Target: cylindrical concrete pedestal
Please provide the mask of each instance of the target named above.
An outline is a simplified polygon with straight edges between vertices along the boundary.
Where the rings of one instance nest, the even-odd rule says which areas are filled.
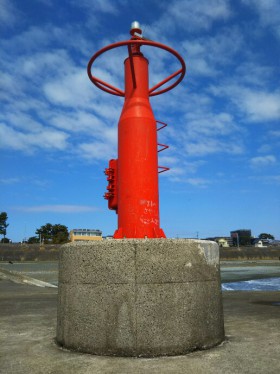
[[[70,349],[100,355],[141,356],[179,355],[198,349],[211,348],[224,340],[224,329],[219,264],[219,250],[217,244],[209,241],[174,239],[145,239],[139,240],[125,239],[123,240],[105,240],[96,242],[74,243],[64,245],[60,256],[57,340],[60,345]]]

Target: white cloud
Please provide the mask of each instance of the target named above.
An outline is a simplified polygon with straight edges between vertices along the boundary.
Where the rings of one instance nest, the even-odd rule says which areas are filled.
[[[272,147],[271,148],[271,144],[263,144],[258,148],[258,152],[261,153],[266,153],[270,152]]]
[[[275,164],[277,160],[276,160],[275,156],[271,155],[268,155],[264,156],[260,156],[254,157],[250,159],[250,165],[255,168],[264,167]]]
[[[98,12],[113,14],[115,15],[118,14],[118,3],[116,2],[113,3],[111,0],[93,0],[95,1],[87,0],[79,0],[78,2],[74,0],[75,1],[72,0],[71,2],[73,6],[80,7],[82,7],[93,13]]]
[[[187,178],[186,181],[187,183],[192,185],[194,186],[205,187],[209,185],[209,184],[213,182],[210,181],[202,178]]]
[[[228,113],[223,113],[223,112],[215,114],[210,112],[206,113],[194,112],[186,116],[187,122],[187,138],[192,139],[203,136],[211,137],[216,136],[223,136],[231,134],[237,131],[238,127],[234,124],[234,120],[232,116]]]
[[[15,97],[18,96],[18,92],[21,88],[21,83],[17,82],[13,74],[11,74],[2,70],[1,75],[1,76],[0,97],[3,102],[7,102],[10,98],[9,99],[9,94],[12,94],[14,98]]]
[[[280,175],[257,175],[259,176],[255,176],[251,177],[251,179],[256,180],[260,182],[263,182],[267,184],[271,184],[275,185],[276,184],[280,184]]]
[[[268,182],[277,183],[279,183],[280,185],[280,175],[274,175],[270,176],[264,176],[264,180]]]
[[[206,36],[198,38],[190,38],[181,43],[186,53],[186,57],[188,64],[188,74],[204,75],[211,77],[222,74],[221,66],[223,69],[227,66],[232,64],[234,56],[240,51],[244,43],[244,38],[239,28],[237,27],[233,27],[229,28],[224,28],[222,33],[212,36]]]
[[[0,118],[1,118],[3,122],[10,124],[10,129],[11,127],[26,132],[31,132],[31,133],[43,131],[44,130],[44,126],[40,123],[34,120],[34,117],[27,113],[19,110],[17,110],[16,105],[14,109],[14,110],[7,113],[0,113]]]
[[[162,156],[160,153],[159,156],[159,164],[162,165],[173,165],[178,163],[178,158],[174,156]]]
[[[96,211],[99,209],[98,208],[91,206],[70,205],[39,205],[41,206],[21,207],[13,207],[13,209],[18,210],[25,212],[34,213],[50,212],[53,213],[76,213],[91,212]]]
[[[277,36],[280,38],[280,4],[278,0],[242,0],[243,3],[255,9],[259,16],[262,25],[265,26],[270,26]]]
[[[187,155],[200,157],[208,155],[222,153],[236,155],[242,154],[244,150],[243,140],[240,134],[244,134],[244,130],[239,127],[234,121],[234,119],[231,114],[222,112],[218,113],[214,113],[212,108],[209,106],[204,107],[198,105],[196,110],[193,110],[185,115],[185,124],[180,130],[180,141],[184,143],[184,149]],[[178,132],[173,135],[178,137]]]
[[[203,156],[217,153],[236,154],[242,154],[244,151],[243,145],[241,141],[239,142],[232,140],[228,140],[224,141],[217,139],[212,138],[208,138],[202,139],[198,138],[196,141],[192,141],[188,142],[185,146],[186,154],[194,156]]]
[[[160,178],[164,177],[174,182],[180,182],[182,181],[184,176],[185,176],[185,170],[183,167],[179,166],[172,166],[169,171],[168,169],[167,171],[160,174]],[[171,166],[166,164],[165,166],[167,167]],[[162,165],[162,163],[159,164]]]
[[[54,104],[66,106],[74,108],[81,107],[87,107],[91,104],[89,103],[94,100],[95,91],[92,87],[86,74],[85,69],[79,68],[69,69],[66,74],[62,74],[62,77],[57,77],[52,81],[45,83],[43,87],[43,90],[48,100]]]
[[[187,176],[195,174],[200,167],[205,164],[205,160],[197,160],[187,161],[185,155],[172,147],[172,149],[166,150],[166,154],[171,152],[171,156],[167,155],[164,156],[160,155],[159,156],[158,164],[166,167],[170,168],[168,171],[161,174],[161,177],[167,178],[174,182],[186,182],[186,178]]]
[[[72,68],[73,65],[70,57],[67,51],[63,49],[51,49],[47,51],[42,51],[35,53],[27,55],[18,59],[18,62],[21,66],[21,74],[28,78],[32,78],[36,77],[36,81],[38,82],[39,78],[44,79],[44,80],[50,77],[56,76],[60,73],[61,74],[65,74],[65,72]]]
[[[107,142],[94,141],[96,142],[86,143],[82,143],[78,145],[76,152],[82,157],[86,159],[94,161],[99,160],[108,160],[112,158],[116,157],[116,152],[117,144],[111,144]]]
[[[122,107],[121,99],[106,94],[96,88],[89,80],[86,73],[87,60],[99,45],[108,43],[104,39],[86,37],[81,28],[64,24],[60,27],[50,24],[38,27],[32,26],[4,43],[6,50],[19,48],[19,57],[14,61],[6,64],[9,68],[4,77],[11,99],[14,103],[14,111],[7,110],[4,116],[2,126],[7,126],[6,139],[5,143],[14,149],[29,151],[37,148],[66,150],[86,159],[97,160],[106,160],[116,154],[117,138],[117,123]],[[175,149],[171,156],[162,156],[160,163],[175,168],[169,175],[180,175],[182,161],[187,154],[193,156],[204,156],[222,152],[235,155],[244,152],[243,143],[237,136],[240,131],[234,112],[230,113],[222,105],[214,108],[215,100],[204,87],[196,94],[195,85],[200,86],[201,80],[187,78],[183,84],[162,97],[155,99],[155,105],[162,120],[164,116],[174,121],[173,128],[169,129],[159,138],[168,144],[179,145],[185,149],[181,152]],[[175,30],[180,31],[179,41],[183,37],[182,45],[177,45],[181,49],[187,50],[188,75],[193,73],[210,77],[214,72],[221,81],[229,66],[233,65],[235,56],[241,51],[244,44],[243,35],[239,24],[234,26],[225,26],[224,22],[233,16],[230,0],[195,1],[197,0],[164,2],[156,6],[167,9],[160,13],[157,21],[152,27],[157,39],[162,41]],[[264,90],[256,91],[237,84],[234,90],[226,92],[228,86],[220,93],[224,100],[232,100],[241,112],[245,113],[251,121],[260,121],[267,118],[279,118],[278,96]],[[122,63],[127,50],[113,50],[114,55],[97,61],[93,70],[94,75],[122,89],[123,79]],[[151,55],[150,72],[151,80],[161,80],[170,68],[173,73],[174,61],[170,60],[167,53],[147,47],[147,56]],[[93,20],[97,14],[117,14],[125,2],[83,0],[79,3],[72,1],[71,6],[94,10]],[[10,73],[20,66],[22,74],[15,79]],[[210,33],[211,26],[221,24],[219,32]],[[16,92],[20,92],[22,100],[14,100]],[[119,37],[118,35],[108,35],[110,42]],[[169,44],[176,48],[176,42],[172,40]],[[76,43],[69,44],[73,35]],[[76,50],[74,55],[71,50],[74,45]],[[256,105],[259,99],[263,101],[261,105]],[[263,73],[264,69],[259,71],[259,77]],[[62,39],[67,34],[67,40]],[[197,171],[197,166],[191,172]],[[248,69],[244,68],[244,75]]]
[[[53,126],[66,131],[76,133],[85,133],[89,136],[95,136],[103,133],[104,129],[104,123],[96,116],[92,113],[89,113],[81,110],[73,111],[66,112],[62,110],[56,113],[55,111],[50,115],[49,119],[49,123]]]
[[[9,51],[18,50],[18,54],[29,52],[30,53],[36,50],[36,51],[42,49],[50,44],[52,40],[51,35],[52,35],[51,30],[48,30],[41,27],[31,26],[31,27],[11,38],[5,40],[1,43],[5,49]]]
[[[70,107],[76,110],[81,108],[94,110],[99,114],[106,117],[116,114],[115,109],[116,106],[119,102],[117,97],[103,93],[102,91],[92,84],[87,75],[85,67],[70,66],[54,78],[43,83],[43,91],[49,102],[61,106]],[[114,86],[118,87],[122,86],[117,77],[112,75],[111,73],[103,69],[95,68],[94,73],[95,76],[104,81],[108,82]],[[119,113],[122,111],[120,106]],[[111,110],[107,109],[111,106]]]
[[[78,139],[83,142],[84,142],[85,137],[88,142],[90,138],[97,140],[101,142],[108,143],[115,148],[117,141],[117,121],[110,123],[109,117],[115,113],[115,120],[119,114],[117,110],[116,114],[114,108],[110,108],[112,109],[107,119],[106,116],[106,112],[103,113],[104,119],[99,118],[98,116],[93,113],[89,113],[82,110],[73,111],[58,113],[54,113],[49,119],[49,124],[60,129],[65,130],[73,133],[72,139]]]
[[[201,0],[173,0],[169,1],[155,2],[159,9],[158,16],[154,22],[150,24],[143,24],[144,36],[152,40],[157,40],[168,45],[172,45],[176,49],[176,41],[168,39],[168,36],[178,35],[177,33],[187,32],[190,34],[196,34],[200,32],[209,31],[214,23],[225,21],[231,17],[233,13],[231,9],[229,0]],[[177,48],[180,52],[181,42],[177,42]]]
[[[274,137],[280,137],[280,130],[273,130],[269,132],[269,136],[270,135]]]
[[[68,135],[63,132],[50,129],[45,129],[41,131],[37,132],[24,132],[18,131],[10,127],[3,123],[0,123],[0,148],[5,148],[23,151],[28,153],[32,153],[36,149],[63,150],[67,147],[67,141]]]
[[[280,118],[280,91],[265,91],[258,88],[252,87],[247,87],[241,84],[233,84],[229,83],[221,86],[212,86],[210,90],[214,94],[222,97],[226,97],[234,103],[239,109],[242,113],[246,115],[248,120],[253,122],[274,121]]]
[[[255,60],[252,55],[252,60],[247,61],[242,63],[234,67],[236,68],[234,76],[234,80],[242,83],[243,86],[254,87],[258,87],[262,88],[269,83],[272,78],[274,80],[275,72],[271,66],[260,64]]]
[[[251,120],[255,121],[272,120],[276,120],[280,118],[280,93],[276,92],[275,93],[265,92],[260,92],[256,91],[256,92],[249,90],[244,90],[241,93],[241,97],[239,102],[239,106],[245,111]]]
[[[230,8],[230,4],[228,0],[213,0],[210,2],[207,0],[199,0],[201,1],[193,0],[186,1],[184,0],[178,1],[173,1],[169,3],[168,9],[166,9],[166,13],[170,20],[182,28],[190,31],[199,30],[205,30],[209,29],[214,22],[220,20],[225,20],[229,18],[232,13]]]
[[[18,178],[0,178],[0,184],[7,184],[7,185],[20,183],[22,181]]]
[[[5,27],[9,27],[13,26],[17,18],[17,12],[11,0],[1,0],[0,3],[0,24],[5,25]]]

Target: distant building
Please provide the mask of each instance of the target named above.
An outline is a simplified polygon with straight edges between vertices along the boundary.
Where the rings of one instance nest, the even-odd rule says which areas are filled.
[[[264,245],[263,241],[259,239],[258,241],[255,241],[254,246],[257,247],[266,247],[268,246]]]
[[[206,240],[216,241],[214,242],[218,243],[219,247],[223,247],[226,248],[231,246],[232,244],[232,239],[229,237],[208,237],[210,238],[206,238]]]
[[[237,246],[241,245],[243,246],[250,245],[251,243],[251,237],[252,239],[251,230],[249,229],[240,229],[238,230],[232,231],[230,232],[232,240],[233,240],[233,245]]]
[[[255,238],[253,239],[252,240],[252,245],[254,245],[256,247],[260,247],[267,246],[271,244],[272,240],[268,239],[265,239]]]
[[[77,241],[85,241],[102,240],[102,231],[101,231],[97,229],[72,229],[69,234],[71,243],[72,242]]]
[[[219,238],[217,241],[217,242],[220,248],[221,247],[225,247],[223,248],[229,247],[229,244],[226,238]]]

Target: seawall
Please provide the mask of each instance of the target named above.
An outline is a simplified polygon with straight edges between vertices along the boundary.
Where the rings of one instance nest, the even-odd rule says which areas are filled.
[[[8,262],[10,261],[14,262],[25,261],[58,261],[60,249],[62,245],[54,245],[50,244],[46,245],[32,244],[24,244],[16,243],[6,244],[0,243],[0,261]],[[228,261],[233,260],[273,260],[277,261],[280,260],[280,246],[270,246],[262,248],[250,247],[240,247],[239,249],[235,247],[224,248],[220,248],[220,259]]]
[[[54,245],[50,244],[46,245],[32,244],[26,244],[16,243],[6,244],[0,243],[0,261],[10,262],[9,261],[15,262],[24,261],[58,261],[59,256],[59,252],[61,245]]]
[[[223,260],[276,260],[280,260],[280,246],[273,246],[265,247],[261,248],[248,246],[249,247],[240,247],[239,249],[235,247],[224,248],[220,248],[220,259]]]

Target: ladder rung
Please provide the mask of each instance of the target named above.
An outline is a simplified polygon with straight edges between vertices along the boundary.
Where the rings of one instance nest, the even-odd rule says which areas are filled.
[[[157,128],[157,132],[158,131],[168,126],[167,124],[161,121],[156,120],[156,124],[157,123],[161,124],[161,126]]]
[[[159,167],[157,168],[162,170],[158,171],[158,173],[162,173],[167,171],[171,169],[170,168],[163,166],[157,166]]]
[[[161,147],[163,147],[159,149],[158,152],[158,153],[168,148],[169,148],[169,146],[164,144],[158,143],[157,145]]]

